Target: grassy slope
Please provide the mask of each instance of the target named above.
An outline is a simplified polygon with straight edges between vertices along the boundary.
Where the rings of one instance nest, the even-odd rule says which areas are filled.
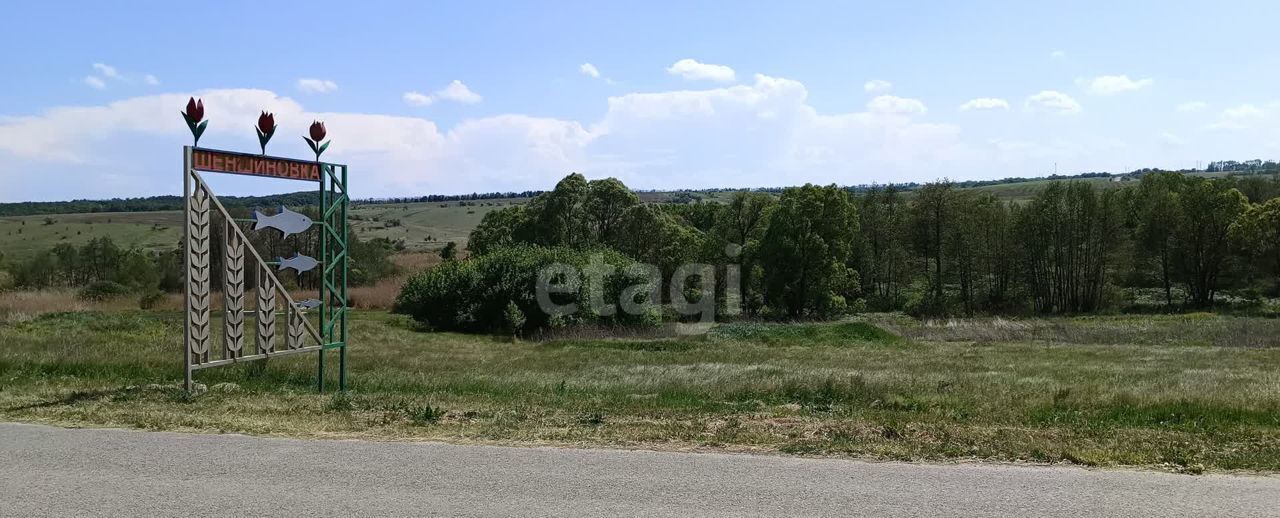
[[[0,419],[90,425],[325,437],[358,437],[773,452],[909,459],[987,459],[1145,466],[1196,472],[1202,469],[1280,470],[1280,348],[1219,347],[1234,341],[1242,320],[1217,316],[1063,319],[1017,323],[998,321],[927,324],[877,316],[879,327],[860,322],[808,325],[744,324],[718,327],[710,336],[639,340],[618,339],[512,343],[489,337],[417,332],[385,313],[358,312],[353,322],[352,393],[348,398],[313,393],[314,356],[198,372],[198,380],[211,386],[209,393],[189,399],[177,388],[180,317],[175,313],[85,313],[53,315],[0,326]],[[1252,320],[1259,337],[1280,337],[1280,322]]]
[[[529,201],[526,199],[501,199],[470,202],[476,206],[462,206],[457,202],[415,203],[409,204],[379,204],[357,205],[350,213],[362,219],[353,222],[355,231],[363,238],[383,237],[405,240],[407,249],[415,251],[437,250],[450,241],[458,242],[458,246],[465,246],[469,234],[488,212]],[[387,227],[387,221],[398,218],[400,226]]]
[[[8,259],[22,259],[61,243],[68,243],[79,246],[96,237],[106,236],[122,247],[137,247],[150,250],[167,250],[176,247],[181,238],[182,213],[175,211],[154,212],[73,214],[48,216],[57,222],[51,225],[45,225],[46,216],[0,217],[0,249]],[[440,207],[446,202],[387,205],[356,205],[350,213],[362,219],[352,221],[354,229],[361,239],[385,237],[404,240],[409,251],[437,250],[449,241],[456,241],[463,247],[470,232],[488,211],[527,201],[522,199],[478,202],[481,206],[465,207],[456,202],[447,202],[448,207]],[[386,227],[387,219],[400,219],[403,226]]]
[[[45,225],[46,216],[33,216],[0,218],[0,249],[7,258],[24,258],[62,243],[80,246],[97,237],[108,237],[121,246],[135,246],[146,249],[172,249],[179,243],[182,223],[182,213],[175,211],[154,212],[77,214],[49,216],[55,222],[51,225]]]

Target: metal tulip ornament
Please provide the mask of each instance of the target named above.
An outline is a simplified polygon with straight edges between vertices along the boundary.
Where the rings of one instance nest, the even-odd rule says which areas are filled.
[[[198,141],[207,126],[208,121],[204,119],[204,109],[202,100],[198,100],[192,97],[186,105],[186,110],[181,113],[194,137],[193,147],[198,147]]]
[[[277,124],[275,123],[273,114],[263,111],[261,114],[255,127],[260,143],[262,154],[265,155],[265,147],[273,135],[277,128]]]
[[[327,148],[331,141],[327,142],[322,142],[327,135],[324,123],[319,121],[314,121],[309,129],[309,137],[304,137],[305,140],[316,155],[316,161],[320,161],[320,156]]]

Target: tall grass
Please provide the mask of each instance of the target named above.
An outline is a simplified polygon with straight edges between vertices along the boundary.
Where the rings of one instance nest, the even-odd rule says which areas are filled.
[[[1194,472],[1203,469],[1280,471],[1280,348],[1218,347],[1193,336],[1175,339],[1187,327],[1175,319],[1153,326],[1159,338],[1137,343],[1128,330],[1104,344],[1102,330],[1135,326],[1124,317],[997,322],[986,320],[919,323],[888,316],[830,324],[735,324],[718,326],[705,335],[603,339],[596,337],[512,342],[510,338],[419,332],[402,319],[379,312],[356,312],[352,318],[351,393],[341,397],[314,393],[315,357],[310,355],[201,371],[196,376],[209,392],[189,399],[179,390],[180,312],[64,312],[0,326],[0,419],[201,431],[225,431],[317,437],[354,437],[776,452],[906,459],[983,459],[1143,466]],[[1195,324],[1229,330],[1233,319],[1202,315]],[[1022,340],[1046,329],[1073,340]],[[328,375],[332,387],[337,377],[331,360]]]

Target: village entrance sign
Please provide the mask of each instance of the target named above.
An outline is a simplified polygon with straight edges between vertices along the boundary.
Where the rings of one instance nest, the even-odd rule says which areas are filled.
[[[193,145],[183,147],[185,287],[184,386],[189,393],[193,387],[193,375],[197,370],[289,355],[314,352],[318,355],[317,386],[321,392],[325,387],[325,351],[338,349],[339,391],[347,388],[347,331],[348,215],[348,166],[323,162],[319,158],[329,145],[323,123],[314,121],[305,140],[315,154],[315,161],[268,156],[264,149],[277,128],[273,114],[263,112],[256,127],[262,155],[201,148],[197,144],[209,121],[204,119],[204,102],[192,98],[182,114],[193,135]],[[254,210],[252,219],[234,219],[205,181],[200,172],[236,174],[314,182],[319,184],[319,222],[282,206],[274,216]],[[295,250],[292,258],[267,261],[254,247],[246,232],[280,232],[283,236],[319,231],[317,259]],[[296,301],[276,274],[287,267],[301,273],[319,268],[318,299]],[[213,286],[211,267],[216,262],[221,264],[220,286]],[[214,290],[221,292],[221,309],[215,312]],[[284,333],[277,337],[277,323],[283,323]],[[245,230],[241,224],[254,224]]]

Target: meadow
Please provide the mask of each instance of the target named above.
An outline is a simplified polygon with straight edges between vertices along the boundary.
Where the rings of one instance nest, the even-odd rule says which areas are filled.
[[[66,214],[51,215],[0,217],[0,250],[8,260],[21,260],[64,243],[79,247],[97,237],[107,237],[122,248],[136,248],[152,251],[174,250],[180,241],[183,221],[181,211],[156,211],[152,212]],[[470,202],[451,202],[396,204],[355,204],[350,211],[352,229],[361,240],[383,237],[394,241],[403,240],[405,252],[437,251],[451,241],[464,248],[469,234],[489,211],[529,201],[525,199],[502,199]]]
[[[202,393],[188,396],[181,388],[181,313],[174,311],[97,310],[23,315],[0,322],[0,419],[54,424],[325,438],[354,438],[744,452],[935,461],[978,460],[1142,467],[1193,473],[1204,471],[1280,472],[1280,320],[1200,314],[1171,316],[945,320],[921,321],[894,314],[873,314],[831,323],[722,323],[701,336],[656,333],[608,338],[587,332],[540,341],[514,341],[508,337],[423,332],[401,317],[378,311],[359,311],[353,316],[350,393],[316,394],[314,355],[198,372]]]

